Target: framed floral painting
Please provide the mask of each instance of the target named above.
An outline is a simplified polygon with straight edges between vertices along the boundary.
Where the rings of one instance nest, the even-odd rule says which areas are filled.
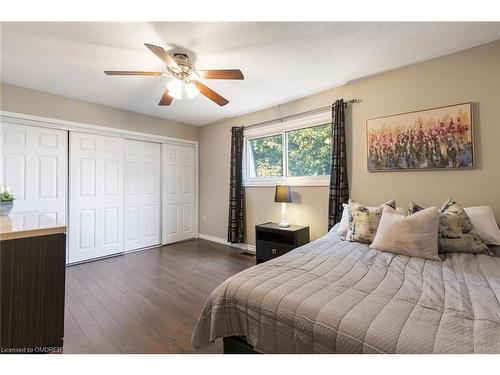
[[[461,169],[474,167],[474,149],[472,111],[472,102],[454,105],[370,119],[366,121],[367,151],[368,171],[418,170],[423,169]]]

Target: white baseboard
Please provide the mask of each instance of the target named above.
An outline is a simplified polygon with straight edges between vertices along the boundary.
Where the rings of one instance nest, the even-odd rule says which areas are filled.
[[[255,247],[255,245],[245,244],[238,244],[230,243],[224,239],[218,237],[205,234],[199,233],[198,238],[218,243],[230,246],[239,248],[249,252],[255,253],[256,252]]]

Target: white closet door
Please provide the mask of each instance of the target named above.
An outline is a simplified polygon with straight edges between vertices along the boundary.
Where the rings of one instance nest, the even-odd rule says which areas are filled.
[[[196,229],[195,224],[196,216],[195,187],[196,182],[195,177],[195,150],[194,146],[187,146],[172,144],[163,144],[163,229],[162,242],[165,244],[193,238],[196,236]]]
[[[125,142],[125,250],[131,250],[160,244],[161,183],[161,145],[157,143],[127,140]]]
[[[5,123],[1,123],[1,151],[0,184],[8,186],[15,199],[13,212],[39,211],[39,221],[47,216],[60,223],[66,222],[67,144],[67,131],[54,130],[41,127],[17,125]]]
[[[71,263],[123,252],[124,248],[123,237],[123,208],[124,204],[123,181],[124,159],[124,139],[74,132],[70,132],[70,199],[69,262]]]

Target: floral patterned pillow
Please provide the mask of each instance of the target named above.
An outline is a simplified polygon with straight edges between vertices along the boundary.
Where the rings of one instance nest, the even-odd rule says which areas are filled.
[[[396,204],[394,200],[389,201],[377,207],[370,207],[362,205],[350,199],[349,202],[349,214],[348,218],[349,224],[349,228],[346,236],[346,240],[364,243],[371,243],[374,239],[383,210],[386,205],[396,209]]]
[[[453,200],[449,199],[440,210],[439,229],[438,239],[439,247],[439,252],[444,253],[457,252],[461,253],[488,254],[492,255],[487,246],[478,235],[472,223],[462,206]],[[424,209],[413,202],[409,203],[409,215]]]
[[[408,216],[420,211],[424,209],[424,207],[422,207],[416,204],[415,202],[411,201],[409,203],[408,212],[407,214]]]

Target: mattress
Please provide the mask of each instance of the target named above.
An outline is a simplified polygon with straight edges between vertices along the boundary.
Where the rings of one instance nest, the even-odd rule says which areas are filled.
[[[192,347],[199,348],[219,338],[229,336],[244,336],[247,342],[261,353],[500,353],[500,258],[483,255],[449,253],[443,261],[432,261],[374,250],[363,244],[343,241],[332,230],[324,237],[292,251],[283,256],[240,272],[219,285],[209,296],[192,336]]]

